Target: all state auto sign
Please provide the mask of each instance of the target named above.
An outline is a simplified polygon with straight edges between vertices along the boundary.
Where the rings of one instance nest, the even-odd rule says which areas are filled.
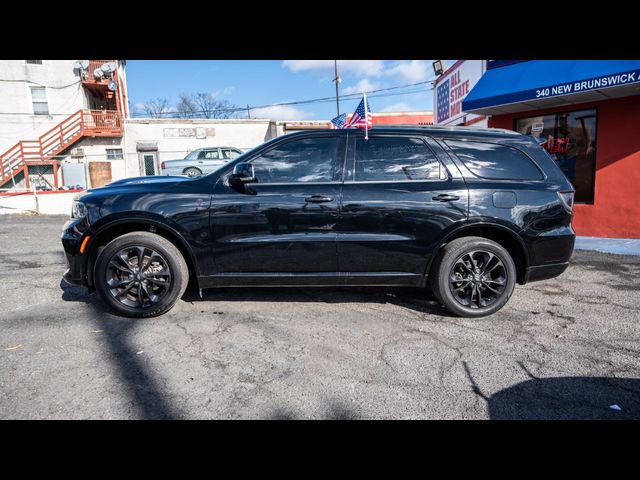
[[[462,109],[462,101],[480,79],[484,71],[484,60],[466,60],[458,62],[443,75],[437,79],[434,91],[435,124],[450,124],[455,123],[465,115]],[[479,115],[467,114],[467,120],[471,120]]]

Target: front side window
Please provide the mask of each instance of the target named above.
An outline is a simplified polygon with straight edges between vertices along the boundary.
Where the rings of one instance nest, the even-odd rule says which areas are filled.
[[[48,115],[49,113],[48,104],[46,96],[46,91],[45,87],[30,87],[31,96],[33,109],[34,114],[39,115]]]
[[[289,183],[312,182],[331,182],[336,178],[339,164],[341,166],[339,151],[339,138],[311,138],[292,141],[278,146],[251,161],[258,183]]]
[[[224,149],[222,150],[223,154],[223,158],[226,159],[234,159],[241,155],[241,152],[231,149]]]
[[[583,203],[593,203],[593,197],[595,176],[596,135],[597,112],[595,108],[577,111],[556,113],[520,119],[516,120],[516,129],[519,133],[532,136],[541,140],[543,147],[557,163],[575,188],[575,201]]]
[[[444,178],[444,173],[439,162],[431,150],[422,139],[410,137],[372,137],[367,140],[357,137],[355,145],[355,156],[354,181],[410,181],[435,180]]]
[[[541,172],[529,157],[519,150],[509,146],[491,143],[466,141],[445,140],[447,144],[455,154],[473,174],[483,178],[502,180],[541,180],[543,177]]]

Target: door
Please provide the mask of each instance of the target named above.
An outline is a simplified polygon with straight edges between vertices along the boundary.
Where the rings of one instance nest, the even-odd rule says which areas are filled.
[[[434,142],[419,135],[370,133],[367,141],[361,133],[350,135],[337,241],[339,269],[347,274],[347,284],[420,284],[428,261],[446,229],[453,224],[466,219],[468,207],[468,192],[463,179],[449,159],[447,169],[434,151],[445,152]]]
[[[141,172],[143,176],[152,176],[157,174],[157,152],[143,152],[139,154],[141,162]]]
[[[309,134],[295,139],[283,139],[244,161],[254,166],[256,182],[240,187],[231,187],[227,179],[232,170],[225,172],[215,187],[211,215],[211,224],[213,240],[213,257],[216,264],[216,275],[281,275],[313,277],[320,273],[335,274],[337,270],[336,231],[340,190],[346,143],[346,135],[321,136]],[[293,280],[282,280],[285,285]]]

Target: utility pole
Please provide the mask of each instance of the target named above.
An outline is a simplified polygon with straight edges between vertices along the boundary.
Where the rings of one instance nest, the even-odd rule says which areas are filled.
[[[248,119],[251,119],[250,107],[248,103],[247,105],[247,115]]]
[[[341,80],[338,74],[337,60],[334,60],[334,65],[335,77],[334,79],[336,91],[336,98],[337,116],[340,116],[339,97],[339,84]]]

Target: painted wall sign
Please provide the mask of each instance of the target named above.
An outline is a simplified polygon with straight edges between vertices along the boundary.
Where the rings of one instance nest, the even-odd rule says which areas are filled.
[[[482,116],[473,114],[465,114],[462,109],[462,101],[481,77],[484,72],[484,61],[480,60],[466,60],[459,61],[455,64],[436,80],[436,84],[434,90],[434,116],[435,124],[446,125],[472,121]]]

